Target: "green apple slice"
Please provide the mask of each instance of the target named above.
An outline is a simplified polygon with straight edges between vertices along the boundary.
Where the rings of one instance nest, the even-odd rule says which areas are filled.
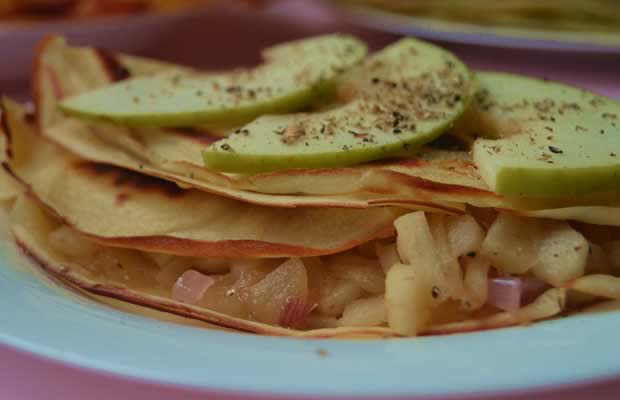
[[[265,63],[257,67],[218,74],[201,75],[179,74],[162,74],[128,80],[64,100],[60,106],[66,113],[84,118],[100,119],[128,125],[169,127],[174,126],[192,126],[204,123],[241,123],[249,121],[265,113],[280,113],[296,111],[303,108],[320,96],[333,89],[334,78],[362,61],[367,52],[366,45],[353,37],[342,35],[326,35],[313,38],[285,43],[265,50],[263,56]]]
[[[473,147],[473,157],[486,183],[497,193],[510,196],[546,197],[558,197],[601,192],[620,192],[620,102],[583,90],[552,82],[500,73],[478,73],[481,89],[474,104],[475,124],[481,136],[500,139],[477,139]]]
[[[231,172],[252,173],[291,168],[322,168],[346,166],[396,155],[431,141],[451,127],[468,106],[475,83],[467,67],[454,55],[433,45],[407,37],[368,58],[359,66],[341,76],[337,88],[344,105],[320,112],[283,115],[266,115],[243,127],[227,138],[215,143],[203,153],[205,164],[210,169]]]

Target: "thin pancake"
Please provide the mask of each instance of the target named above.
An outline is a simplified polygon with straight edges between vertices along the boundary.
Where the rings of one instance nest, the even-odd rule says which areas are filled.
[[[91,48],[76,48],[67,46],[62,38],[52,37],[42,42],[35,65],[34,78],[34,95],[37,100],[38,124],[42,133],[73,153],[90,160],[119,166],[174,181],[185,187],[191,187],[250,203],[281,207],[311,206],[318,207],[343,207],[362,208],[371,206],[398,205],[415,209],[453,213],[463,212],[465,203],[480,207],[495,207],[510,210],[548,209],[578,205],[604,205],[609,199],[592,197],[540,200],[507,198],[492,193],[481,179],[476,167],[465,152],[445,152],[422,149],[410,159],[374,163],[348,168],[314,170],[294,169],[254,175],[222,174],[203,168],[199,149],[217,140],[217,136],[200,129],[159,130],[155,129],[131,129],[115,125],[90,122],[64,116],[56,107],[57,102],[64,97],[90,90],[127,77],[113,72],[120,70],[132,70],[131,63],[123,68],[124,57],[102,56],[102,52]],[[155,63],[150,68],[148,60],[141,60],[141,68],[133,68],[135,75],[143,71],[169,73],[172,67]],[[178,70],[174,73],[192,73],[185,70]]]
[[[66,282],[90,293],[112,298],[158,310],[242,331],[268,335],[313,338],[368,339],[401,337],[395,331],[384,327],[348,327],[303,331],[276,326],[230,316],[202,307],[182,303],[171,298],[169,293],[154,286],[133,286],[117,279],[106,277],[87,267],[74,258],[61,254],[52,247],[48,239],[51,232],[63,224],[60,220],[47,213],[34,202],[24,197],[20,199],[21,211],[13,216],[12,231],[18,246],[35,262],[46,271]],[[485,317],[433,325],[423,330],[422,335],[450,334],[508,327],[518,325],[526,325],[535,321],[555,316],[563,312],[566,296],[566,289],[550,289],[529,305],[514,313],[501,312]],[[584,276],[571,285],[578,288],[583,280],[584,291],[603,295],[610,291],[601,291],[598,285]],[[616,283],[614,293],[619,292]],[[116,249],[107,249],[112,252]]]
[[[203,191],[182,189],[173,183],[116,167],[78,159],[36,135],[32,129],[21,117],[19,106],[5,99],[4,104],[7,120],[7,137],[11,137],[7,161],[2,164],[38,201],[77,230],[100,242],[110,245],[184,255],[227,257],[275,257],[320,255],[340,252],[376,238],[388,236],[393,233],[392,221],[401,211],[392,208],[352,209],[308,208],[288,209],[261,207],[209,194]]]
[[[246,176],[225,174],[205,170],[200,157],[200,148],[208,146],[215,138],[197,130],[180,130],[130,129],[118,126],[84,121],[62,115],[55,107],[59,99],[93,89],[113,81],[95,49],[80,49],[68,47],[60,38],[50,38],[41,45],[34,73],[35,86],[34,93],[37,100],[39,126],[42,133],[71,151],[83,157],[109,163],[123,164],[128,168],[136,168],[127,159],[141,162],[146,167],[142,172],[154,174],[222,195],[267,205],[284,206],[295,204],[325,206],[352,206],[383,205],[393,200],[401,204],[404,200],[424,205],[462,209],[463,199],[476,198],[475,203],[483,204],[494,203],[496,196],[488,191],[468,160],[420,159],[416,162],[376,163],[357,167],[319,170],[292,170]],[[115,158],[108,152],[111,147],[128,155],[125,159]],[[95,144],[91,136],[96,136],[99,140]],[[279,196],[265,196],[260,194],[279,194]]]

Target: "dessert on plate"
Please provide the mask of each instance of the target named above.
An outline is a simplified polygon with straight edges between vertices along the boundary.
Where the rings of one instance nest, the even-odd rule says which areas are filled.
[[[85,291],[248,332],[300,337],[394,337],[454,333],[519,325],[570,314],[593,304],[620,297],[620,127],[620,102],[563,84],[498,72],[474,71],[446,49],[409,37],[369,55],[362,41],[348,35],[325,35],[276,45],[263,51],[262,65],[213,73],[88,47],[73,47],[60,37],[50,36],[39,45],[33,72],[34,111],[5,97],[2,101],[3,199],[10,199],[8,209],[14,241],[35,263],[68,285]]]

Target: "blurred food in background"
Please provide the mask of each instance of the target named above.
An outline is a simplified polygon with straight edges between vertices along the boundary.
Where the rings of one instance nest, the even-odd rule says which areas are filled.
[[[172,11],[187,7],[215,3],[215,0],[0,0],[0,20],[29,19],[70,18],[84,18],[102,16],[138,14],[143,13]]]
[[[171,58],[178,62],[192,63],[198,57],[195,51],[186,51],[178,43],[188,40],[193,41],[198,34],[203,37],[214,30],[227,34],[242,22],[258,20],[259,8],[269,3],[269,0],[0,0],[0,54],[9,56],[10,62],[0,62],[0,85],[4,95],[10,93],[16,97],[24,99],[28,98],[27,83],[31,77],[29,72],[32,61],[32,56],[39,41],[48,34],[62,34],[74,42],[127,53],[156,55],[161,58]],[[200,32],[195,35],[190,32]]]
[[[342,3],[372,7],[378,9],[410,15],[448,21],[500,27],[530,28],[544,30],[577,31],[620,32],[620,0],[504,0],[500,1],[494,0],[340,0]]]

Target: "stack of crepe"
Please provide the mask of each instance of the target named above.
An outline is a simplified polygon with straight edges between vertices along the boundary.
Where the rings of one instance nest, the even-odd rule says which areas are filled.
[[[10,218],[15,242],[36,264],[76,289],[239,330],[263,334],[312,337],[390,337],[453,333],[526,324],[577,310],[596,302],[620,298],[620,215],[615,194],[540,198],[506,196],[492,191],[467,151],[437,143],[396,158],[336,168],[293,168],[261,173],[227,173],[205,168],[201,152],[228,134],[225,129],[151,127],[130,125],[70,116],[57,107],[64,100],[127,80],[164,74],[195,74],[188,68],[85,47],[71,47],[60,37],[51,37],[40,43],[33,71],[34,110],[5,98],[2,102],[3,164],[3,199],[11,199]],[[450,138],[461,138],[481,106],[474,99]]]

